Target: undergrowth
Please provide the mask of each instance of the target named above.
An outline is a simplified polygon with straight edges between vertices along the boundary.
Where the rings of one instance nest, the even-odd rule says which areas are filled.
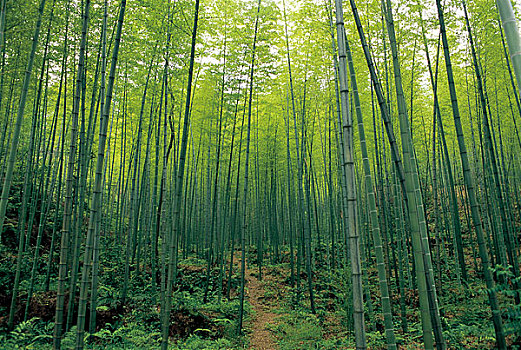
[[[170,341],[169,349],[176,350],[205,349],[242,349],[245,339],[236,335],[236,319],[240,302],[236,298],[229,301],[224,296],[220,296],[215,286],[210,290],[207,304],[202,302],[204,293],[203,283],[206,273],[193,258],[180,264],[179,282],[173,296],[173,305],[170,322]],[[132,281],[128,303],[123,306],[118,304],[117,286],[109,279],[100,281],[97,311],[99,320],[104,318],[111,321],[99,325],[96,332],[85,335],[85,349],[156,349],[160,347],[161,336],[160,307],[150,297],[151,290],[137,277]],[[23,349],[33,349],[44,350],[52,348],[54,322],[47,322],[38,317],[33,317],[27,321],[17,324],[13,331],[0,333],[0,350]],[[75,347],[76,339],[76,327],[74,326],[62,336],[62,349],[70,349]],[[246,321],[249,316],[250,310],[249,303],[245,303]],[[211,279],[217,278],[218,269],[213,269]],[[236,286],[238,282],[234,279],[231,286]]]

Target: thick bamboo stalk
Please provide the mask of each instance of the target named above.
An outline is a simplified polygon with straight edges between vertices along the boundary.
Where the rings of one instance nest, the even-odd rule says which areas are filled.
[[[339,67],[338,68],[340,98],[341,104],[341,112],[343,123],[344,151],[344,159],[343,170],[345,174],[347,189],[347,224],[349,239],[349,243],[353,296],[354,321],[355,333],[355,341],[357,349],[366,349],[367,345],[365,330],[362,276],[360,257],[360,237],[357,222],[356,195],[353,141],[353,123],[350,108],[348,85],[346,42],[342,4],[342,0],[336,0],[336,23]]]
[[[488,252],[485,241],[485,237],[479,204],[476,197],[476,191],[474,183],[474,178],[471,171],[463,132],[455,86],[445,24],[443,11],[440,0],[436,1],[440,26],[448,80],[454,121],[460,154],[463,173],[470,204],[473,224],[477,237],[480,257],[481,257],[484,276],[488,290],[488,294],[496,336],[496,344],[499,349],[506,349],[505,336],[503,330],[501,315],[498,305],[495,289],[495,285],[490,268]]]
[[[514,74],[518,85],[518,93],[521,89],[521,39],[516,18],[513,9],[511,0],[496,0],[496,5],[498,9],[505,34],[510,56],[514,70]],[[521,96],[521,93],[517,94]]]

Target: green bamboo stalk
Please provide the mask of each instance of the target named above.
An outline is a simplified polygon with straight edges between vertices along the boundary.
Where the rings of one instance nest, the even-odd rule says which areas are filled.
[[[300,144],[302,144],[304,137],[303,132],[299,140],[297,125],[297,116],[295,104],[295,96],[293,84],[293,80],[290,55],[289,40],[288,36],[286,34],[286,46],[291,97],[292,102],[291,107],[294,127],[295,143],[297,167],[297,195],[298,193],[297,202],[297,221],[298,223],[297,238],[302,244],[304,248],[308,247],[305,242],[310,243],[310,231],[308,230],[309,226],[305,224],[305,198],[303,186],[304,177],[303,172],[304,153]],[[315,312],[314,293],[313,293],[310,261],[307,258],[311,259],[311,252],[309,251],[306,255],[306,266],[308,278],[308,287],[311,309],[314,314]],[[302,259],[302,254],[303,250],[299,249],[300,245],[297,243],[297,279],[296,283],[297,297],[297,303],[299,299],[300,289],[300,263]],[[302,121],[302,127],[305,125]],[[305,96],[303,100],[305,104]]]
[[[91,204],[89,224],[86,241],[80,288],[80,295],[78,309],[76,349],[81,350],[84,346],[84,337],[85,321],[88,292],[89,272],[91,265],[93,251],[93,247],[97,234],[96,230],[98,221],[98,216],[101,215],[101,201],[102,185],[104,174],[103,169],[108,126],[109,116],[113,94],[114,83],[116,76],[116,71],[126,4],[126,0],[121,0],[113,49],[108,82],[106,91],[105,102],[102,118],[100,123],[99,142],[93,193]],[[88,16],[88,7],[89,0],[86,1],[86,11]]]
[[[521,89],[521,39],[516,18],[513,9],[511,0],[496,0],[496,5],[498,9],[508,45],[510,56],[514,70],[514,74],[518,85],[518,89]]]
[[[499,175],[497,156],[494,150],[494,146],[492,142],[491,127],[489,119],[490,110],[487,111],[488,104],[485,97],[482,76],[475,48],[469,20],[465,1],[462,0],[468,34],[476,77],[479,96],[481,104],[485,131],[485,141],[490,157],[489,157],[493,172],[493,178],[495,185],[496,193],[502,225],[502,232],[505,238],[508,257],[511,266],[516,279],[519,280],[519,265],[517,255],[509,228],[506,212],[504,196]],[[515,285],[516,290],[520,290],[520,285],[518,281]],[[516,299],[519,303],[519,293],[516,293]]]
[[[336,24],[337,34],[338,56],[339,65],[338,70],[341,106],[341,111],[343,123],[344,151],[344,160],[343,169],[345,173],[347,188],[347,204],[348,204],[346,216],[348,220],[349,248],[351,267],[353,295],[354,320],[356,349],[366,349],[367,345],[364,320],[364,312],[362,276],[360,258],[360,243],[359,228],[357,227],[356,194],[354,165],[353,152],[353,124],[350,109],[348,85],[346,37],[345,34],[342,3],[340,0],[336,0]]]
[[[411,162],[411,157],[414,159],[408,129],[408,120],[402,117],[407,115],[404,111],[405,107],[403,104],[403,91],[397,91],[397,95],[401,95],[400,104],[400,111],[401,119],[400,127],[402,135],[402,144],[404,155],[405,181],[400,181],[405,186],[404,198],[408,198],[408,205],[409,219],[411,227],[416,276],[418,285],[424,345],[428,349],[432,349],[434,345],[432,337],[432,327],[431,316],[429,308],[429,299],[427,291],[427,284],[423,256],[420,227],[422,222],[418,217],[423,210],[417,211],[421,206],[421,197],[416,197],[414,175],[418,176],[415,168],[415,162]],[[354,16],[366,59],[385,124],[390,124],[390,120],[388,114],[389,109],[383,95],[381,85],[376,75],[372,58],[367,45],[358,13],[354,0],[350,0],[351,6]],[[386,127],[389,141],[391,145],[391,150],[394,149],[393,143],[394,137],[392,133],[392,129]],[[400,167],[397,162],[399,155],[394,155],[393,160],[395,163],[396,173],[400,180]],[[395,62],[395,78],[400,78],[399,67]],[[398,60],[395,48],[393,51],[394,62]],[[395,40],[390,41],[396,45]],[[423,219],[423,226],[426,224]],[[397,86],[402,84],[396,83]]]
[[[418,172],[408,119],[407,109],[403,91],[400,67],[397,48],[391,2],[387,0],[385,4],[382,0],[382,4],[385,10],[386,20],[392,54],[395,83],[400,124],[400,130],[402,138],[402,147],[404,158],[404,166],[406,173],[409,173],[411,184],[409,188],[409,199],[412,203],[409,207],[409,212],[412,213],[411,222],[413,245],[416,240],[420,240],[415,250],[418,255],[423,255],[423,269],[417,259],[417,267],[420,273],[424,270],[428,297],[430,314],[432,321],[433,332],[436,342],[436,346],[442,349],[446,348],[445,341],[443,335],[434,280],[430,250],[428,239],[427,228]],[[411,196],[415,196],[416,208],[413,207]],[[416,228],[416,219],[419,227]],[[431,346],[426,342],[426,347]]]
[[[179,162],[177,170],[177,179],[175,185],[174,222],[174,227],[173,236],[170,240],[169,255],[168,274],[167,279],[165,307],[162,320],[162,331],[161,350],[167,350],[168,346],[168,336],[170,320],[170,314],[172,303],[172,293],[175,275],[175,271],[177,267],[177,251],[174,251],[177,245],[175,243],[177,238],[180,218],[179,217],[182,195],[181,197],[183,181],[188,141],[192,87],[193,75],[195,59],[195,51],[199,14],[199,5],[200,1],[196,0],[195,4],[194,21],[192,34],[190,60],[189,66],[186,97],[186,102],[183,123],[183,131],[179,156]]]
[[[488,252],[486,247],[483,224],[480,210],[475,191],[474,179],[470,167],[468,157],[459,110],[451,62],[442,6],[440,0],[436,1],[437,6],[444,52],[453,115],[463,171],[464,178],[471,208],[474,229],[476,230],[479,252],[481,259],[486,285],[488,289],[487,293],[489,299],[496,336],[496,344],[499,349],[506,349],[505,336],[503,330],[501,315],[498,305],[495,289],[495,285],[490,268],[489,261]]]
[[[433,75],[430,56],[428,49],[427,42],[423,20],[420,12],[420,18],[422,25],[422,35],[428,66],[429,74],[434,95],[434,108],[435,117],[439,131],[443,148],[444,157],[448,178],[448,184],[451,198],[454,233],[457,251],[457,255],[459,264],[459,268],[461,272],[463,281],[468,281],[467,271],[464,259],[463,244],[461,229],[461,224],[459,216],[459,212],[458,201],[455,192],[454,178],[450,158],[448,153],[448,149],[439,106],[437,87],[438,59],[436,62],[436,77]]]
[[[69,250],[69,240],[72,223],[73,204],[74,200],[73,195],[73,188],[75,181],[74,177],[78,132],[78,116],[79,112],[82,83],[84,78],[85,52],[89,18],[90,0],[86,0],[83,12],[83,20],[77,71],[75,91],[74,95],[72,113],[71,136],[69,156],[67,170],[66,188],[63,223],[60,252],[60,257],[58,279],[55,322],[53,340],[53,349],[58,350],[61,348],[61,341],[63,324],[66,280],[67,274],[67,266]]]
[[[240,238],[241,244],[241,276],[240,289],[239,310],[237,324],[237,333],[241,334],[242,330],[244,311],[245,287],[246,254],[246,231],[248,227],[247,214],[248,193],[249,171],[251,126],[252,104],[254,85],[253,81],[256,56],[257,39],[259,24],[259,20],[261,5],[261,0],[258,0],[255,23],[251,62],[249,77],[248,117],[247,120],[246,149],[244,176],[243,203],[243,213],[241,234]]]
[[[0,242],[3,229],[7,205],[9,199],[9,195],[15,163],[23,118],[32,72],[33,65],[37,47],[45,4],[47,0],[41,0],[38,9],[38,15],[36,23],[30,51],[24,77],[14,130],[11,138],[9,156],[1,194],[0,197]]]
[[[392,318],[392,310],[389,292],[381,234],[375,195],[374,191],[365,135],[362,112],[358,90],[355,71],[351,53],[347,39],[346,40],[346,47],[347,61],[350,73],[352,91],[357,119],[359,136],[360,147],[362,156],[365,188],[366,192],[371,230],[374,242],[377,264],[379,282],[384,320],[385,331],[388,349],[397,349]]]

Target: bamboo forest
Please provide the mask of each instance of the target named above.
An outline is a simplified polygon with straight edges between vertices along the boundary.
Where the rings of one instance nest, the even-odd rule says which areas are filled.
[[[520,1],[505,0],[0,0],[0,349],[236,349],[285,350],[304,349],[521,349],[521,70]]]

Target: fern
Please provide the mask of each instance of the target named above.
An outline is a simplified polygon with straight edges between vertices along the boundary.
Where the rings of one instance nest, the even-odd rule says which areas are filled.
[[[50,344],[52,340],[52,330],[55,324],[51,323],[43,323],[37,316],[28,320],[22,322],[15,326],[14,330],[0,338],[1,349],[16,349],[20,348],[24,349],[29,348],[38,348],[42,345]]]
[[[492,270],[498,277],[499,282],[494,289],[497,293],[505,296],[515,301],[515,295],[521,295],[521,289],[515,289],[515,286],[520,285],[521,277],[516,278],[512,272],[511,266],[505,267],[497,264],[496,267]],[[506,335],[514,335],[517,339],[521,338],[521,304],[512,302],[513,303],[503,310],[503,314],[506,318],[504,325],[504,330]]]

